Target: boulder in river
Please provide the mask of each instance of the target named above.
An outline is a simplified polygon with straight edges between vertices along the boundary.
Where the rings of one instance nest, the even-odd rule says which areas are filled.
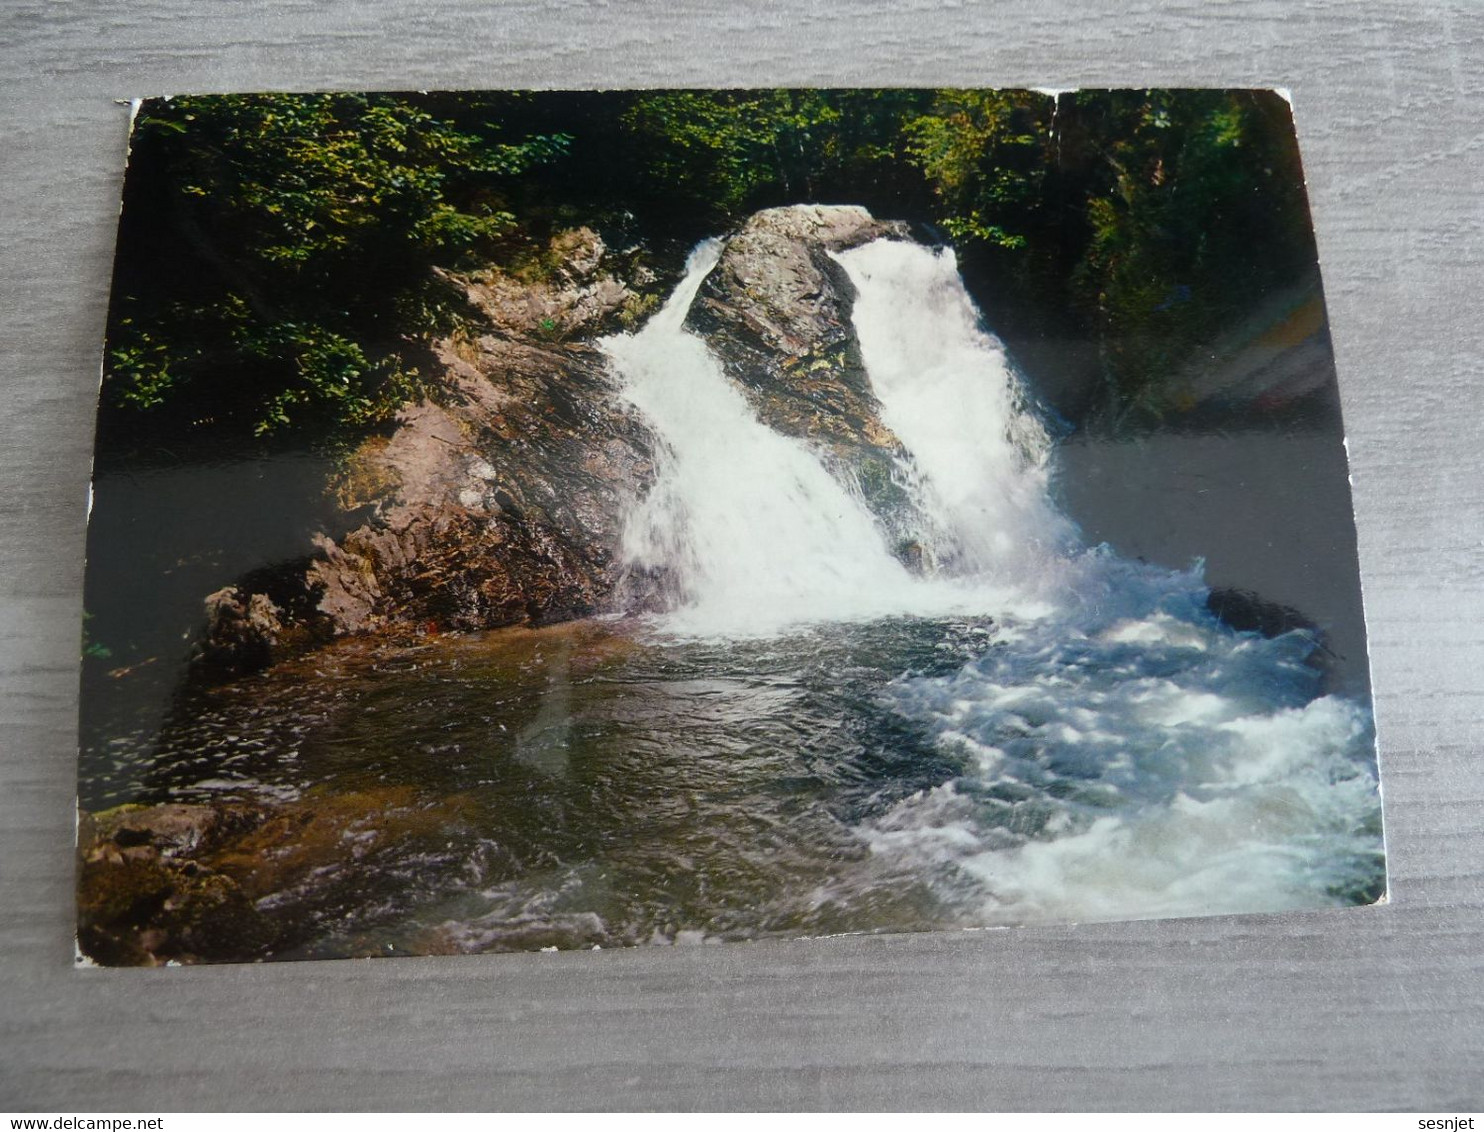
[[[151,807],[127,806],[95,816],[84,813],[79,818],[78,945],[82,953],[106,965],[152,965],[165,962],[252,959],[268,953],[278,933],[236,879],[203,863],[214,851],[253,828],[262,818],[252,807],[165,804]]]
[[[810,442],[835,474],[852,479],[874,511],[903,546],[913,541],[907,499],[894,474],[905,448],[882,420],[850,318],[855,290],[844,269],[830,255],[882,238],[910,239],[905,224],[879,221],[859,206],[796,205],[757,212],[729,239],[719,261],[702,286],[687,316],[687,327],[704,338],[732,380],[743,389],[759,418],[775,431]]]
[[[619,380],[596,338],[636,324],[657,296],[611,271],[601,238],[581,228],[553,238],[544,269],[530,278],[492,270],[467,276],[444,273],[445,282],[462,290],[477,328],[434,342],[426,372],[435,376],[433,396],[404,406],[390,429],[363,442],[345,461],[332,489],[350,521],[341,537],[319,536],[307,563],[250,577],[209,597],[206,671],[229,678],[275,663],[287,653],[334,636],[374,631],[462,631],[561,621],[611,610],[645,608],[658,582],[625,568],[620,551],[625,517],[653,483],[655,438],[620,394]],[[850,319],[854,288],[832,254],[878,238],[909,238],[905,226],[876,220],[860,207],[801,205],[758,212],[732,237],[687,315],[687,327],[704,338],[767,427],[810,444],[830,470],[865,498],[908,563],[919,533],[898,469],[905,449],[882,421]]]
[[[611,274],[603,241],[587,228],[556,235],[533,279],[492,270],[464,277],[444,272],[445,283],[462,291],[475,327],[434,343],[424,372],[434,378],[432,396],[404,406],[389,429],[366,440],[346,458],[330,489],[349,520],[341,536],[318,535],[314,554],[303,563],[257,573],[208,597],[202,671],[228,679],[273,664],[298,648],[335,636],[374,631],[471,630],[572,619],[603,610],[622,577],[617,548],[628,503],[645,490],[652,472],[650,435],[616,394],[615,378],[592,339],[631,324],[654,299]]]

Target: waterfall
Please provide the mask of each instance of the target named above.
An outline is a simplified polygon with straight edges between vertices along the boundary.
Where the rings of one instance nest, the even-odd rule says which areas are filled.
[[[1049,492],[1050,440],[1036,416],[1029,411],[1001,344],[982,329],[978,313],[965,290],[951,249],[935,251],[914,243],[880,240],[835,256],[858,290],[852,320],[882,419],[911,453],[918,506],[931,521],[934,557],[954,574],[1011,576],[1032,572],[1065,553],[1076,543],[1071,524],[1051,505]]]
[[[622,551],[629,566],[669,577],[673,628],[700,633],[765,633],[794,623],[881,615],[904,607],[912,578],[886,547],[873,516],[863,502],[833,478],[803,442],[779,435],[762,424],[702,340],[684,329],[684,318],[703,280],[720,257],[720,241],[706,241],[691,254],[684,277],[666,304],[637,334],[611,337],[602,343],[624,380],[623,394],[651,425],[660,441],[654,487],[628,516]]]
[[[623,380],[623,396],[649,423],[659,440],[655,485],[628,515],[621,552],[630,568],[664,578],[672,629],[690,633],[764,635],[801,623],[867,619],[895,614],[1035,612],[1033,597],[1075,544],[1073,529],[1048,500],[1050,440],[1029,411],[999,343],[982,330],[951,253],[885,239],[837,256],[859,291],[854,318],[866,368],[886,423],[911,453],[897,474],[909,488],[923,525],[930,577],[915,577],[892,554],[880,523],[857,493],[834,478],[805,442],[778,434],[762,423],[701,338],[684,329],[685,316],[723,246],[709,239],[692,252],[684,277],[662,309],[638,333],[609,337],[601,342]]]
[[[187,681],[167,722],[108,740],[88,757],[114,799],[260,812],[246,839],[228,829],[222,851],[263,863],[252,879],[263,927],[205,957],[247,958],[622,945],[1313,908],[1375,902],[1386,889],[1370,704],[1327,693],[1315,634],[1237,632],[1212,614],[1199,562],[1179,571],[1087,547],[1054,503],[1052,443],[999,342],[983,328],[949,251],[885,239],[820,260],[819,242],[764,280],[766,248],[741,249],[725,287],[740,288],[750,320],[802,313],[799,351],[765,376],[799,383],[761,407],[685,323],[722,244],[700,244],[671,298],[640,331],[602,340],[618,390],[654,438],[652,482],[627,505],[617,554],[635,586],[659,586],[663,609],[650,615],[331,645],[245,681]],[[89,895],[80,928],[116,955],[167,955],[150,938],[198,952],[182,925],[233,935],[240,909],[197,884],[168,917],[126,922]],[[777,410],[790,423],[833,410],[870,437],[870,506],[849,457],[765,426]],[[89,862],[169,809],[148,805],[124,818],[100,814]],[[863,209],[772,217],[783,232],[859,232]],[[851,317],[869,399],[836,336],[846,275],[855,291]],[[921,549],[910,570],[895,554],[907,532]],[[509,563],[515,586],[536,562],[523,550]],[[721,320],[733,359],[753,345]],[[881,484],[881,455],[899,454],[891,485]]]
[[[661,438],[656,483],[629,516],[623,552],[631,565],[672,577],[669,629],[696,636],[766,636],[794,626],[904,615],[921,619],[990,615],[996,645],[946,675],[903,671],[882,692],[882,701],[960,763],[956,776],[861,821],[855,832],[872,850],[859,890],[942,876],[965,924],[1271,910],[1375,899],[1381,846],[1369,705],[1323,694],[1311,635],[1300,630],[1270,639],[1233,631],[1209,613],[1200,563],[1183,572],[1121,559],[1106,548],[1087,549],[1051,499],[1051,440],[1030,407],[1000,343],[984,331],[949,251],[883,239],[835,256],[857,289],[852,319],[881,419],[908,452],[898,472],[924,527],[927,576],[912,575],[889,553],[885,533],[862,500],[830,476],[808,446],[764,427],[701,340],[683,329],[684,316],[720,251],[715,241],[699,247],[669,304],[639,333],[606,340],[628,398]],[[846,877],[812,897],[820,905],[854,900]]]

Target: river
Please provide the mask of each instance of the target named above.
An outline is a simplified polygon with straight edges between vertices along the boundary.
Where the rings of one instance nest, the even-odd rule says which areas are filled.
[[[237,800],[342,813],[306,844],[264,863],[258,906],[294,923],[293,946],[279,957],[620,945],[1312,908],[1374,901],[1385,889],[1370,703],[1326,689],[1315,635],[1301,629],[1270,638],[1232,630],[1208,612],[1200,565],[1173,571],[1088,545],[1055,503],[1056,448],[997,340],[985,331],[947,250],[882,240],[837,256],[858,292],[852,317],[881,416],[909,452],[895,472],[910,501],[916,556],[909,566],[853,484],[831,473],[807,444],[766,429],[683,319],[720,246],[699,246],[671,300],[640,331],[603,342],[630,401],[662,442],[655,486],[631,507],[621,552],[633,569],[664,579],[666,612],[398,644],[345,641],[233,686],[183,690],[163,731],[124,735],[84,760],[84,795],[100,802]]]

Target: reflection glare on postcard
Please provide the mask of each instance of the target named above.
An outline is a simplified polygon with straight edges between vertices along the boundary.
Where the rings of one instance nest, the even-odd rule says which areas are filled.
[[[79,961],[126,965],[661,945],[1355,906],[1384,898],[1385,868],[1363,620],[1339,398],[1290,106],[1275,92],[896,90],[201,95],[138,103],[124,195],[97,434],[82,663],[78,926]]]

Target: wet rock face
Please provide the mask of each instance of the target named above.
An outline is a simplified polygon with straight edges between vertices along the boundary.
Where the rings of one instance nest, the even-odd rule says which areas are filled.
[[[458,795],[430,802],[406,786],[376,786],[360,792],[322,793],[279,804],[238,801],[123,807],[97,815],[79,811],[78,949],[87,957],[106,966],[152,966],[168,963],[241,962],[291,955],[324,923],[340,924],[351,937],[365,925],[350,913],[364,906],[365,864],[383,855],[436,854],[448,845],[448,827],[471,819],[467,798]]]
[[[905,450],[881,420],[850,320],[855,291],[845,272],[829,255],[881,238],[910,238],[905,224],[878,221],[858,206],[798,205],[757,212],[729,242],[687,315],[686,326],[703,337],[721,360],[727,373],[747,394],[760,419],[780,433],[807,440],[817,448],[836,473],[853,477],[870,505],[895,533],[907,538],[902,513],[908,502],[891,471]]]
[[[645,298],[607,269],[606,248],[601,238],[587,227],[560,233],[554,237],[546,254],[554,265],[548,277],[528,281],[495,272],[479,277],[444,277],[464,291],[468,299],[488,320],[493,331],[504,338],[529,338],[551,342],[613,332],[632,322],[647,306]]]
[[[604,610],[620,579],[618,551],[623,516],[652,476],[651,438],[639,419],[617,398],[615,379],[592,339],[631,323],[650,301],[605,270],[605,246],[593,232],[583,229],[557,235],[548,251],[552,270],[534,281],[493,274],[478,278],[445,276],[483,317],[485,333],[436,342],[433,362],[442,384],[432,400],[405,406],[389,433],[369,439],[349,457],[331,489],[345,512],[365,519],[338,540],[319,535],[316,554],[308,563],[251,576],[206,598],[207,629],[198,671],[214,679],[229,679],[260,669],[333,636],[383,630],[473,630],[571,619]]]
[[[616,608],[645,608],[659,583],[623,569],[620,553],[624,516],[652,483],[654,438],[623,398],[596,337],[635,325],[656,301],[608,269],[606,250],[596,234],[581,228],[553,239],[544,274],[528,279],[491,272],[475,277],[445,276],[483,317],[483,333],[446,339],[433,346],[440,388],[432,400],[406,406],[389,432],[366,441],[346,462],[333,490],[345,514],[365,517],[342,538],[318,538],[312,561],[245,578],[207,598],[208,629],[201,670],[214,678],[235,678],[335,636],[373,631],[473,630],[568,620]],[[687,315],[687,326],[706,340],[766,425],[812,444],[836,475],[856,485],[899,546],[911,549],[915,536],[909,499],[893,473],[904,449],[880,418],[850,319],[855,289],[830,254],[882,237],[907,238],[905,226],[879,221],[854,206],[793,206],[756,213],[730,240]]]
[[[78,945],[84,954],[106,965],[150,965],[171,961],[258,958],[270,948],[277,933],[238,880],[203,863],[211,854],[261,823],[261,815],[248,807],[167,804],[148,808],[128,807],[95,817],[82,813],[79,826]]]
[[[618,549],[623,514],[650,481],[652,440],[643,425],[620,400],[605,358],[590,341],[633,320],[644,299],[607,271],[604,244],[591,230],[580,229],[555,236],[547,255],[555,266],[545,277],[530,282],[500,275],[455,280],[487,321],[487,332],[474,339],[444,340],[434,348],[445,386],[437,400],[406,407],[390,435],[362,445],[341,488],[344,506],[369,505],[370,519],[338,541],[322,539],[308,579],[320,594],[318,608],[339,635],[393,627],[470,630],[571,619],[603,610],[619,581]]]
[[[336,543],[324,538],[309,578],[320,590],[319,608],[342,634],[400,625],[465,630],[564,620],[601,611],[619,581],[618,547],[626,508],[647,486],[652,470],[649,435],[638,419],[619,402],[604,357],[590,345],[551,346],[487,335],[457,353],[450,343],[439,349],[452,394],[441,403],[407,408],[392,436],[361,451],[372,480],[385,485],[370,520]]]

